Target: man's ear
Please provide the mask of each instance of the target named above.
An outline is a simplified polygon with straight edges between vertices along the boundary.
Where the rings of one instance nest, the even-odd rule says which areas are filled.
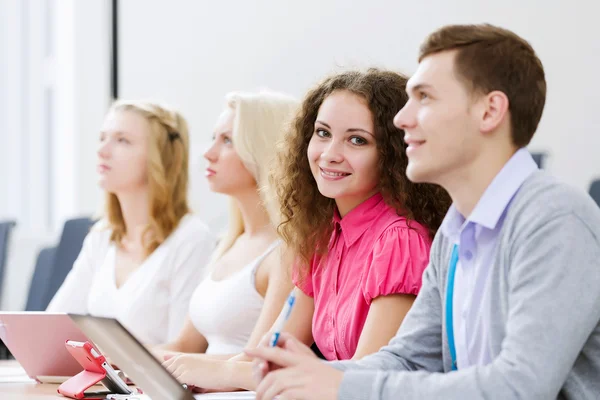
[[[483,103],[483,113],[480,124],[480,131],[484,133],[488,133],[497,129],[503,122],[507,114],[509,107],[509,101],[505,93],[498,91],[492,91],[481,100]]]

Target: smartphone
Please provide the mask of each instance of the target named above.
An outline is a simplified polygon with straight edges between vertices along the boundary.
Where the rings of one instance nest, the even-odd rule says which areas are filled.
[[[75,398],[99,398],[105,398],[106,394],[112,393],[115,394],[123,394],[128,395],[133,393],[113,368],[106,360],[104,356],[94,346],[88,342],[79,342],[70,340],[65,343],[67,349],[70,353],[79,363],[85,370],[101,374],[106,377],[100,381],[106,388],[109,392],[85,392],[82,397],[79,396]]]

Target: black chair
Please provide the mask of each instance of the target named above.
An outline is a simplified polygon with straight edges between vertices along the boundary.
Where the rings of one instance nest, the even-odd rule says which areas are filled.
[[[8,349],[2,340],[0,340],[0,360],[7,360],[12,358],[12,356]]]
[[[323,360],[327,360],[326,359],[321,352],[316,343],[313,343],[310,348],[317,357]]]
[[[2,293],[2,289],[4,278],[6,262],[8,257],[10,239],[10,235],[13,228],[16,225],[15,221],[4,221],[0,223],[0,294]],[[0,359],[3,360],[9,358],[10,354],[4,343],[0,339]]]
[[[589,193],[590,195],[598,205],[599,207],[600,205],[600,179],[595,179],[591,184],[589,189]]]
[[[48,292],[48,285],[52,278],[55,254],[57,249],[56,247],[49,247],[41,250],[38,255],[34,272],[31,280],[26,307],[26,311],[45,311],[48,305],[46,293]]]
[[[89,218],[78,218],[65,221],[59,244],[56,248],[50,276],[47,285],[46,293],[44,293],[43,300],[39,304],[49,304],[53,297],[60,287],[67,275],[70,271],[82,248],[83,242],[94,222]]]
[[[545,160],[547,156],[547,154],[543,152],[532,152],[531,154],[534,160],[540,169],[544,168],[545,162]]]
[[[4,221],[0,223],[0,294],[2,289],[5,267],[8,256],[9,244],[10,235],[13,228],[16,224],[15,221]]]

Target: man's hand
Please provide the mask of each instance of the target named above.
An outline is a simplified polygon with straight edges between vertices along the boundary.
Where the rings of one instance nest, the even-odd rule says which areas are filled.
[[[273,348],[266,346],[263,340],[258,348],[246,350],[246,354],[254,358],[255,376],[259,382],[256,392],[256,400],[271,400],[277,396],[281,399],[308,400],[314,399],[325,400],[336,400],[340,384],[343,376],[343,372],[336,370],[317,358],[311,349],[290,335],[282,334],[277,347]]]

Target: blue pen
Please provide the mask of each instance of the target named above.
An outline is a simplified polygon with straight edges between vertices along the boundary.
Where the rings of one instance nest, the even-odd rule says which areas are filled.
[[[280,316],[276,322],[275,326],[275,330],[271,337],[270,346],[275,347],[276,346],[282,330],[291,313],[293,306],[295,302],[295,293],[293,290],[288,297],[285,304]]]

